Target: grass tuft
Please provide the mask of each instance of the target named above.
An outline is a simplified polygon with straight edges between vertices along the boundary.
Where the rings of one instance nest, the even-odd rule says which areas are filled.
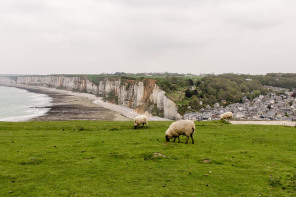
[[[220,119],[220,123],[225,124],[230,124],[229,121],[228,121],[224,119]]]
[[[43,163],[44,159],[30,158],[26,161],[18,163],[21,165],[38,165],[42,163]]]

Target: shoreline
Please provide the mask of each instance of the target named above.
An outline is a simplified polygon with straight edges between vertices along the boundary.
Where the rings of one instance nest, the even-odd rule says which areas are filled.
[[[52,104],[52,97],[45,94],[39,94],[35,92],[26,90],[21,88],[2,86],[0,86],[1,90],[1,104],[4,106],[1,106],[0,121],[3,122],[23,122],[28,121],[34,118],[39,117],[45,115],[49,111]]]
[[[87,93],[74,92],[62,89],[26,85],[14,84],[10,85],[4,84],[0,84],[0,85],[9,87],[13,87],[26,90],[32,92],[39,94],[45,94],[52,98],[52,106],[46,106],[43,108],[51,108],[45,115],[34,118],[28,121],[53,121],[76,120],[89,120],[122,121],[130,121],[138,115],[134,110],[127,107],[122,106],[109,103],[103,101],[101,97],[97,97],[93,94]],[[152,117],[148,117],[148,121],[171,121],[171,120],[159,117],[154,116]]]
[[[72,95],[71,91],[61,90],[50,88],[36,86],[18,85],[0,85],[8,87],[13,87],[26,90],[38,94],[44,94],[52,98],[51,106],[44,106],[40,108],[49,108],[49,111],[43,115],[27,120],[28,121],[57,121],[80,120],[91,120],[114,121],[130,121],[131,119],[124,116],[116,112],[112,111],[94,103],[90,99],[76,95]]]

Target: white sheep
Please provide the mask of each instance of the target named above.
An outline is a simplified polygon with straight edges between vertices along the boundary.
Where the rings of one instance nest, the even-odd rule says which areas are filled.
[[[220,115],[220,119],[232,119],[233,117],[233,113],[231,112],[225,112],[225,113]]]
[[[188,143],[189,137],[190,136],[192,140],[192,144],[194,144],[193,133],[194,135],[195,129],[195,125],[193,121],[191,120],[180,120],[173,122],[169,127],[166,132],[166,136],[165,137],[167,142],[169,142],[171,138],[174,138],[174,142],[173,140],[174,143],[177,137],[180,144],[180,141],[179,136],[182,135],[186,135],[187,139],[186,140],[186,144]]]
[[[147,116],[143,115],[140,115],[134,118],[134,127],[136,130],[138,126],[139,127],[142,123],[142,128],[144,125],[145,124],[146,124],[148,128],[148,120]]]

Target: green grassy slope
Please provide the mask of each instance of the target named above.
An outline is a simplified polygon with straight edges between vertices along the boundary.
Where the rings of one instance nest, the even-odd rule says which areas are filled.
[[[72,121],[67,122],[48,122],[0,123],[0,196],[182,196],[296,196],[296,132],[295,127],[246,125],[231,125],[218,122],[196,122],[195,144],[184,144],[186,137],[181,137],[181,143],[165,142],[164,135],[165,131],[171,122],[149,122],[149,128],[134,130],[131,122]],[[168,157],[153,157],[153,153],[160,153]]]

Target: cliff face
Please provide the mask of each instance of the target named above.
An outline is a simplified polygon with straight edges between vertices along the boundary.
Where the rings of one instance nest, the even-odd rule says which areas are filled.
[[[95,84],[86,77],[67,77],[62,75],[60,76],[24,76],[9,78],[11,77],[0,77],[0,84],[11,85],[28,85],[41,86],[64,89],[72,91],[76,91],[90,93],[104,97],[107,101],[131,108],[135,109],[138,113],[145,114],[151,114],[161,116],[170,119],[180,119],[183,117],[178,113],[176,104],[165,96],[165,92],[163,91],[155,84],[156,80],[152,79],[132,80],[119,78],[115,79],[106,77]]]

